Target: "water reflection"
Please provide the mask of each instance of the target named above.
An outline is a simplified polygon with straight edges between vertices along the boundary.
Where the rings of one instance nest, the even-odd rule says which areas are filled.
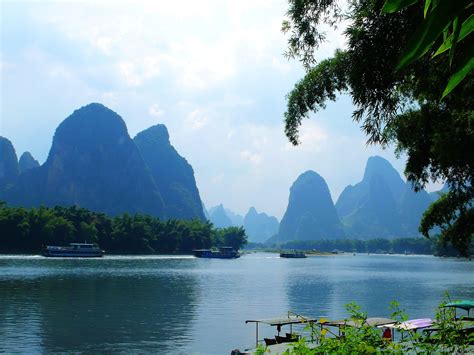
[[[391,301],[397,300],[412,318],[433,316],[446,291],[455,299],[464,298],[472,298],[474,293],[472,276],[473,264],[467,260],[441,259],[425,257],[362,255],[348,256],[315,257],[312,262],[305,262],[291,266],[293,272],[286,289],[290,306],[303,312],[317,317],[324,316],[334,319],[344,318],[348,314],[343,306],[355,300],[370,316],[390,317],[392,312],[389,307]]]
[[[354,300],[373,316],[389,316],[387,306],[392,299],[398,299],[413,318],[430,317],[447,289],[454,299],[474,299],[473,262],[427,257],[381,256],[364,255],[352,256],[310,257],[306,259],[280,259],[277,254],[262,254],[243,255],[238,260],[214,260],[185,257],[115,257],[92,260],[62,259],[48,259],[37,257],[0,257],[0,352],[138,352],[218,354],[229,353],[231,349],[253,346],[255,339],[255,324],[245,324],[246,319],[267,318],[284,314],[289,310],[317,317],[341,318],[347,315],[343,305]],[[274,328],[261,326],[260,338],[274,335]]]
[[[166,261],[164,265],[158,261],[141,263],[137,265],[120,260],[106,266],[105,270],[92,262],[84,261],[83,269],[78,266],[81,260],[68,261],[59,265],[47,265],[43,271],[46,276],[32,279],[12,279],[6,275],[7,280],[2,280],[0,286],[0,316],[3,320],[0,324],[0,338],[5,340],[0,349],[7,352],[70,351],[171,351],[184,347],[190,341],[189,324],[195,314],[196,302],[196,282],[179,264],[171,265]],[[167,267],[173,267],[172,272],[166,272]],[[53,273],[50,267],[54,267],[57,272]],[[36,274],[41,273],[36,265]],[[21,341],[17,334],[21,334]]]

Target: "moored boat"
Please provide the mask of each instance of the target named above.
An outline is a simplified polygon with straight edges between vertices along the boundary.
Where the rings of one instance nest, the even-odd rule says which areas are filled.
[[[90,243],[70,243],[70,246],[46,246],[43,251],[43,256],[48,257],[102,257],[105,252],[99,248],[96,244]]]
[[[239,258],[240,254],[231,247],[229,247],[223,246],[225,247],[220,247],[219,250],[201,249],[193,250],[194,256],[200,258],[213,258],[228,259]]]
[[[295,250],[296,251],[290,252],[282,252],[280,253],[280,257],[287,258],[306,258],[306,254],[304,252],[300,252]]]

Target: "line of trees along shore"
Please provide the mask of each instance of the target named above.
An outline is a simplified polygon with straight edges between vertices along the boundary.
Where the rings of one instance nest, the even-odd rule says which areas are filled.
[[[96,243],[109,253],[124,254],[189,254],[194,249],[230,246],[237,250],[247,244],[247,237],[242,227],[215,228],[211,222],[198,220],[180,220],[172,219],[164,221],[152,216],[139,214],[131,215],[126,213],[113,217],[75,206],[50,208],[44,207],[26,209],[22,207],[10,207],[0,201],[0,253],[39,253],[45,245],[67,245],[72,242],[89,242]],[[372,253],[383,252],[406,253],[447,256],[458,256],[459,252],[452,247],[443,245],[437,238],[429,239],[418,237],[417,238],[375,239],[366,240],[348,239],[339,239],[308,241],[292,241],[276,246],[282,249],[316,250],[326,252],[336,250],[346,252]],[[266,249],[269,245],[250,243],[247,249]],[[471,255],[474,248],[471,244]]]
[[[284,250],[316,250],[322,252],[330,252],[335,251],[346,252],[369,253],[388,253],[405,254],[403,253],[413,254],[447,256],[460,256],[460,252],[453,247],[448,245],[443,245],[442,241],[438,238],[429,239],[421,237],[415,237],[411,238],[398,238],[392,239],[380,238],[364,240],[356,239],[327,239],[308,241],[291,241],[283,244],[275,245],[266,245],[253,243],[249,243],[246,247],[247,249],[276,248]],[[474,249],[473,245],[470,246],[471,254]]]
[[[108,252],[134,254],[155,253],[160,254],[191,253],[193,249],[218,247],[225,245],[238,249],[248,242],[244,229],[240,227],[232,227],[220,229],[216,228],[209,221],[193,220],[180,220],[172,219],[164,221],[152,216],[139,214],[131,215],[127,213],[112,217],[102,213],[97,213],[76,206],[47,208],[43,207],[26,209],[22,207],[10,207],[0,201],[0,252],[37,253],[46,245],[67,245],[72,242],[89,242],[96,243]]]

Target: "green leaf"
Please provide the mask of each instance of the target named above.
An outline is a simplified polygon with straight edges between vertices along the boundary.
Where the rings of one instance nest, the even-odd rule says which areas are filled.
[[[403,8],[411,5],[417,2],[419,0],[386,0],[386,1],[383,7],[382,11],[386,13],[391,13],[396,12]]]
[[[472,51],[470,52],[472,53],[468,53],[467,59],[459,70],[451,76],[449,81],[442,95],[442,99],[448,95],[469,73],[471,71],[474,69],[474,57]]]
[[[458,43],[464,39],[466,37],[472,32],[474,31],[474,15],[472,15],[466,20],[465,20],[461,27],[459,34],[459,37],[457,41]],[[446,39],[440,46],[436,52],[433,56],[434,57],[442,53],[451,48],[452,42],[452,35]]]
[[[461,13],[471,0],[460,0],[452,2],[447,0],[444,0],[439,2],[437,6],[432,10],[422,24],[417,30],[413,36],[409,41],[407,48],[402,57],[395,70],[397,71],[405,67],[426,53],[439,36],[460,13]]]
[[[454,54],[455,48],[457,44],[459,36],[460,29],[459,22],[459,17],[458,18],[457,16],[453,22],[453,31],[451,48],[449,52],[449,64],[451,67]]]
[[[426,18],[427,14],[428,11],[431,3],[431,0],[427,0],[425,1],[424,12],[424,18]]]

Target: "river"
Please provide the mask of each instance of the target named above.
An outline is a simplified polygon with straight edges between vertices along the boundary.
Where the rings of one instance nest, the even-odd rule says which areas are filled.
[[[252,347],[255,340],[255,326],[244,322],[248,319],[268,318],[285,314],[288,310],[315,317],[342,318],[347,314],[343,305],[356,301],[371,316],[390,316],[389,301],[398,300],[411,318],[432,317],[446,290],[452,299],[474,299],[474,263],[466,260],[417,256],[377,255],[341,255],[314,257],[303,259],[281,259],[277,254],[257,253],[245,255],[235,260],[199,259],[189,256],[108,256],[97,259],[63,259],[8,255],[0,256],[0,352],[140,352],[200,354],[229,354],[232,349]],[[261,326],[261,336],[273,334],[272,330]]]

